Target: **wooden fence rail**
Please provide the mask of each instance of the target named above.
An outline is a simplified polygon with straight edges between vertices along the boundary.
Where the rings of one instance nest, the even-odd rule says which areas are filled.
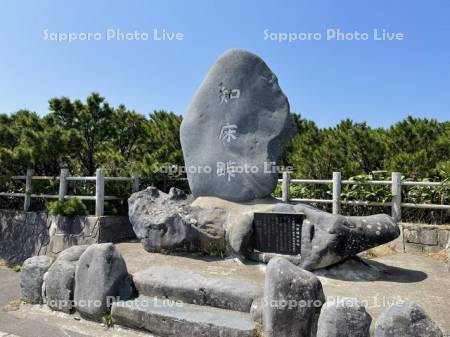
[[[339,214],[341,211],[341,204],[363,206],[390,206],[392,216],[396,221],[400,221],[402,208],[414,208],[444,210],[450,210],[450,205],[434,204],[424,204],[406,203],[402,202],[402,186],[428,186],[432,187],[443,186],[446,182],[424,182],[402,181],[401,172],[392,172],[391,180],[365,181],[341,180],[341,172],[333,172],[332,180],[302,179],[290,179],[290,172],[283,172],[283,178],[278,181],[282,183],[282,196],[281,200],[285,202],[296,201],[311,203],[321,203],[332,204],[332,210],[333,214]],[[391,185],[391,190],[392,198],[391,202],[372,202],[357,200],[353,201],[341,200],[341,193],[342,185]],[[290,198],[289,191],[290,184],[332,184],[332,199],[312,199]]]
[[[24,198],[24,211],[28,211],[30,208],[32,198],[57,199],[61,201],[72,198],[77,198],[81,200],[95,200],[95,215],[100,216],[104,215],[104,204],[105,200],[116,200],[121,199],[115,196],[105,196],[105,182],[111,181],[118,182],[124,182],[131,181],[132,185],[131,193],[139,191],[140,179],[138,173],[133,173],[131,177],[109,177],[105,176],[104,170],[100,168],[96,170],[96,176],[85,177],[77,176],[69,176],[69,172],[68,169],[61,169],[60,176],[58,177],[46,176],[34,176],[34,172],[32,169],[28,169],[25,176],[13,176],[12,179],[19,180],[25,180],[25,193],[10,193],[0,192],[0,196],[13,197],[20,197]],[[96,190],[94,196],[78,195],[68,195],[68,183],[71,181],[95,181]],[[39,194],[32,194],[32,180],[59,180],[59,190],[57,195]]]

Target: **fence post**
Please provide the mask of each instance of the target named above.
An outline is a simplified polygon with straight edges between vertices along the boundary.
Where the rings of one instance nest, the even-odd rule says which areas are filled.
[[[391,190],[392,198],[392,216],[396,222],[400,221],[401,219],[401,206],[402,198],[401,194],[402,192],[401,177],[401,173],[399,172],[392,172],[391,178],[392,182]]]
[[[283,177],[282,182],[282,201],[285,202],[289,202],[290,196],[289,197],[290,183],[290,175],[289,171],[284,171],[282,177]]]
[[[139,191],[140,186],[139,177],[139,173],[137,172],[133,172],[132,175],[132,193],[135,193]]]
[[[58,196],[58,200],[60,201],[64,201],[66,194],[67,196],[68,188],[68,183],[66,179],[66,178],[69,174],[69,170],[67,169],[61,169],[60,174],[59,191]]]
[[[341,210],[341,172],[333,172],[332,181],[332,213],[335,214],[340,214]]]
[[[95,215],[98,216],[103,216],[104,214],[104,192],[105,182],[104,177],[105,179],[104,170],[100,168],[96,170],[96,197],[95,202],[96,200],[95,209]]]
[[[34,170],[32,169],[27,169],[26,175],[25,186],[24,208],[25,213],[26,212],[30,210],[29,209],[31,204],[32,182],[32,177],[34,173]]]

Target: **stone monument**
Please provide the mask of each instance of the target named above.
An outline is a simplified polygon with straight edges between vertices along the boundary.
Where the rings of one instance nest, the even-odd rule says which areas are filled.
[[[295,132],[287,98],[279,86],[277,78],[261,58],[254,54],[240,49],[233,49],[224,53],[211,68],[194,97],[181,125],[180,136],[192,196],[185,196],[180,190],[172,189],[168,195],[152,187],[134,194],[129,200],[129,215],[134,229],[147,251],[170,250],[209,250],[225,247],[229,255],[251,258],[266,262],[276,253],[288,254],[291,261],[305,269],[312,270],[329,266],[355,254],[390,241],[399,236],[400,230],[392,218],[383,214],[364,217],[349,217],[331,214],[301,203],[283,203],[270,196],[276,186],[280,171],[279,163],[284,146]]]

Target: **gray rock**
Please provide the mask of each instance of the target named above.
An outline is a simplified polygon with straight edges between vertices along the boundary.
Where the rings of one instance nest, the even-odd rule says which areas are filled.
[[[375,337],[443,337],[443,334],[437,325],[425,312],[420,306],[413,302],[406,302],[394,305],[383,312],[378,319],[375,326]]]
[[[112,243],[90,245],[81,256],[77,264],[75,275],[75,283],[74,300],[77,311],[85,318],[99,321],[103,315],[109,313],[110,307],[114,299],[122,295],[121,300],[128,300],[132,295],[126,293],[131,287],[129,283],[130,281],[125,262],[123,258]]]
[[[231,254],[235,253],[242,256],[248,256],[251,252],[251,243],[253,231],[253,217],[246,214],[242,214],[239,219],[239,223],[231,227],[229,227],[226,233],[227,245]]]
[[[154,297],[144,297],[140,297],[130,301],[119,301],[114,303],[112,307],[111,314],[112,319],[115,324],[148,331],[153,336],[176,337],[254,337],[258,336],[255,324],[251,319],[249,313],[240,312],[196,305]]]
[[[141,241],[146,250],[152,252],[184,250],[185,251],[204,251],[208,252],[221,251],[225,250],[225,230],[224,225],[228,216],[225,210],[218,208],[204,209],[190,206],[193,200],[192,196],[187,196],[180,190],[172,188],[168,195],[152,186],[144,190],[133,194],[129,199],[129,217],[136,235]]]
[[[263,299],[259,298],[259,299],[254,300],[250,309],[250,314],[254,322],[255,322],[261,325],[263,324]]]
[[[315,275],[294,265],[285,259],[277,257],[271,260],[267,267],[264,290],[264,303],[263,320],[265,337],[311,337],[316,336],[317,326],[321,308],[325,300],[321,283]]]
[[[68,313],[72,312],[73,304],[74,283],[76,264],[80,257],[88,247],[86,244],[82,246],[74,246],[61,252],[44,277],[45,299],[46,303],[51,309]]]
[[[370,315],[367,312],[362,302],[354,298],[340,298],[338,301],[326,303],[322,308],[318,323],[317,337],[370,337],[369,331],[372,319]]]
[[[231,254],[237,255],[261,262],[267,262],[273,257],[277,255],[270,252],[261,253],[254,250],[252,246],[253,238],[253,214],[257,212],[302,213],[306,216],[302,227],[301,250],[301,255],[283,256],[290,261],[308,270],[314,270],[333,265],[366,250],[393,240],[400,235],[400,229],[391,217],[384,214],[362,217],[349,217],[327,213],[316,208],[302,203],[280,203],[276,198],[268,198],[254,201],[250,203],[237,203],[213,197],[199,197],[191,204],[193,208],[209,209],[218,208],[225,210],[228,215],[225,225],[227,245]]]
[[[183,200],[187,198],[186,194],[181,190],[177,188],[173,187],[169,190],[168,196],[170,200]]]
[[[309,205],[299,203],[295,205],[291,206],[292,211],[304,213],[305,217],[302,228],[301,251],[301,267],[308,270],[313,270],[329,266],[368,249],[384,244],[393,240],[400,235],[400,230],[398,226],[391,217],[385,214],[379,214],[370,216],[358,217],[350,217],[339,215],[334,215],[320,210]],[[280,204],[274,207],[274,211],[285,210],[286,204]]]
[[[135,284],[140,296],[164,298],[205,306],[216,307],[229,310],[249,313],[252,304],[255,299],[263,296],[262,286],[257,282],[250,281],[228,277],[224,275],[218,276],[213,276],[177,265],[171,266],[153,266],[149,268],[138,272],[133,275]]]
[[[274,165],[279,162],[284,145],[294,133],[295,127],[290,115],[288,100],[280,88],[277,78],[261,58],[245,50],[233,49],[223,54],[212,67],[198,90],[181,124],[180,135],[190,188],[195,197],[202,196],[215,196],[227,200],[243,202],[265,197],[270,195],[277,186],[278,173],[270,171]]]
[[[40,304],[43,302],[42,295],[42,291],[43,279],[44,275],[50,267],[53,261],[53,259],[47,256],[36,256],[26,259],[22,267],[20,284],[21,288],[21,297],[22,301],[32,304]]]
[[[2,209],[0,212],[0,256],[11,264],[22,264],[27,258],[38,255],[45,255],[47,251],[50,238],[48,229],[47,214],[43,213],[8,210]]]

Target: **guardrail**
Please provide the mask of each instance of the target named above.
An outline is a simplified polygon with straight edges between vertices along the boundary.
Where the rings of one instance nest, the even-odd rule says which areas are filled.
[[[95,176],[69,176],[69,172],[68,169],[61,169],[60,176],[58,177],[46,176],[34,176],[34,169],[28,169],[25,176],[14,176],[10,179],[21,180],[25,180],[25,193],[10,193],[0,192],[0,196],[15,197],[24,197],[24,211],[29,211],[32,198],[57,199],[61,201],[72,198],[78,198],[81,200],[95,200],[95,215],[100,216],[104,215],[104,204],[105,200],[117,200],[121,198],[113,196],[105,196],[105,182],[110,181],[123,182],[132,181],[132,193],[139,191],[139,173],[133,173],[131,177],[109,177],[105,176],[104,169],[98,168]],[[95,181],[96,187],[94,196],[78,195],[68,195],[68,183],[71,181]],[[59,192],[57,195],[37,194],[32,193],[32,180],[59,180]]]
[[[341,180],[341,172],[333,172],[332,180],[296,179],[290,179],[290,172],[283,172],[283,178],[278,181],[282,183],[282,196],[281,200],[285,202],[293,201],[297,201],[309,203],[321,203],[332,204],[332,214],[339,214],[341,211],[341,205],[374,206],[390,206],[392,217],[397,221],[401,220],[402,207],[407,208],[416,208],[431,209],[450,210],[450,205],[434,204],[424,204],[406,203],[402,202],[402,186],[443,186],[445,182],[425,182],[403,181],[400,172],[392,172],[391,180],[360,181],[346,180]],[[391,202],[371,202],[358,200],[354,201],[341,200],[341,193],[342,185],[391,185],[391,190],[392,198]],[[289,193],[290,184],[332,184],[332,199],[312,199],[290,198]]]

